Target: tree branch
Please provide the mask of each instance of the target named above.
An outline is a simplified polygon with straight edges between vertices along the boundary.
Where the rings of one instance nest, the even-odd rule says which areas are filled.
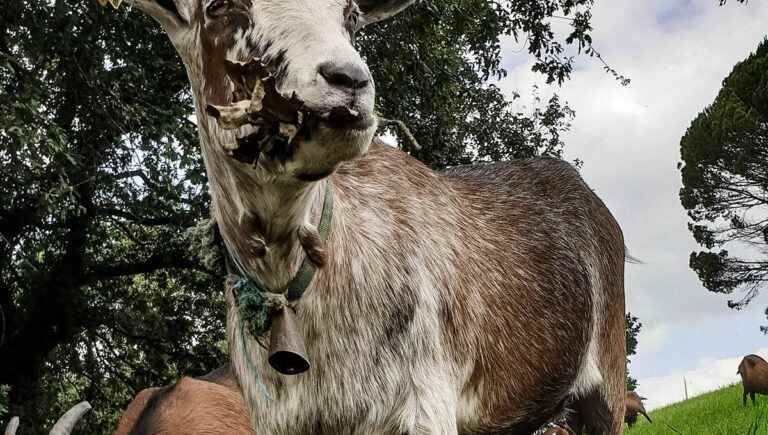
[[[154,272],[158,270],[167,269],[189,269],[213,275],[216,273],[205,268],[197,262],[187,258],[186,256],[178,252],[167,252],[154,254],[145,260],[136,262],[112,264],[111,265],[101,264],[92,264],[87,267],[86,281],[91,282],[106,279]]]
[[[135,224],[149,226],[162,226],[166,225],[183,226],[188,226],[192,224],[197,216],[193,214],[181,214],[159,217],[141,217],[136,215],[131,212],[113,208],[97,208],[94,214],[97,216],[118,217],[129,221]]]
[[[119,180],[138,177],[148,186],[155,191],[157,189],[157,185],[151,180],[149,178],[143,170],[137,169],[138,170],[127,171],[112,175],[109,177],[115,180]]]
[[[139,246],[147,246],[148,243],[140,241],[136,236],[135,237],[129,227],[124,223],[118,219],[111,216],[107,218],[112,222],[117,226],[118,226],[125,236],[129,238],[132,241]]]

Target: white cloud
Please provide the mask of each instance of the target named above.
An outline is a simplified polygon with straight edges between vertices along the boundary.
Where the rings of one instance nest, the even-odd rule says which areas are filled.
[[[695,366],[702,357],[739,354],[763,345],[766,340],[757,327],[768,322],[763,312],[767,299],[759,296],[745,311],[736,312],[726,308],[726,301],[739,295],[725,296],[707,292],[687,265],[690,253],[701,248],[696,245],[686,227],[687,217],[679,202],[680,174],[676,167],[679,157],[679,141],[693,118],[713,100],[734,64],[747,56],[765,36],[768,22],[768,2],[749,2],[747,7],[732,1],[720,8],[714,0],[669,1],[601,0],[594,7],[594,42],[611,66],[632,79],[631,86],[623,88],[603,71],[598,60],[580,60],[571,80],[561,88],[547,88],[541,77],[530,72],[531,58],[525,53],[518,53],[521,44],[507,40],[504,63],[510,68],[508,77],[497,84],[506,92],[520,91],[524,104],[532,84],[539,84],[543,95],[556,90],[577,113],[572,131],[565,136],[567,159],[580,158],[586,162],[581,174],[606,203],[621,224],[629,250],[645,264],[627,266],[626,287],[626,307],[643,322],[638,351],[631,366],[634,375],[642,378],[680,372]]]
[[[637,338],[639,343],[642,343],[642,351],[645,353],[654,353],[663,348],[669,338],[669,326],[665,324],[661,323],[642,328]]]
[[[685,393],[684,378],[687,385],[688,397],[692,397],[729,385],[740,382],[740,377],[735,373],[743,356],[727,358],[715,359],[707,358],[699,360],[694,369],[681,372],[677,371],[665,376],[639,379],[638,393],[647,399],[645,403],[648,410],[657,408],[680,401],[685,399]],[[764,357],[768,357],[768,348],[762,348],[752,352]]]

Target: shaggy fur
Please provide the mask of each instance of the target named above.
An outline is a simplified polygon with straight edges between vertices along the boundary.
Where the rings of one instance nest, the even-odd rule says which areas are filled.
[[[761,394],[768,395],[768,362],[758,355],[751,354],[744,357],[739,365],[737,373],[741,376],[743,387],[743,406],[747,406],[747,395],[749,395],[754,406],[756,401],[755,394]]]
[[[279,375],[266,364],[266,351],[252,338],[240,335],[238,314],[228,287],[228,340],[233,365],[255,428],[263,434],[529,434],[558,415],[566,403],[575,411],[588,434],[621,434],[625,391],[625,350],[623,273],[625,253],[621,230],[607,209],[569,164],[552,158],[458,168],[437,174],[406,154],[371,139],[376,126],[350,127],[319,125],[308,140],[297,143],[278,159],[265,154],[254,167],[229,158],[225,149],[246,132],[223,131],[206,115],[205,105],[230,103],[232,88],[224,72],[224,58],[241,61],[255,56],[267,59],[279,73],[281,90],[294,92],[312,108],[344,103],[360,113],[361,122],[372,115],[373,84],[359,90],[330,85],[318,74],[318,66],[329,61],[367,68],[349,42],[350,23],[376,21],[403,9],[410,1],[361,1],[358,19],[349,0],[230,0],[229,16],[207,11],[208,0],[175,0],[181,21],[149,0],[134,0],[139,7],[159,19],[185,62],[195,97],[201,141],[213,202],[213,212],[228,250],[242,273],[256,277],[269,288],[280,289],[291,279],[308,251],[323,265],[300,300],[293,303],[313,368],[301,375],[289,377]],[[334,215],[321,258],[311,237],[299,230],[317,225],[327,184],[334,193]],[[253,255],[252,240],[263,241],[263,255]],[[324,178],[307,178],[301,174],[331,174]]]
[[[569,164],[549,159],[454,169],[443,174],[435,173],[397,149],[374,143],[365,157],[342,164],[329,180],[335,192],[335,214],[327,245],[328,261],[296,306],[314,368],[302,376],[284,378],[260,363],[256,374],[249,373],[245,358],[263,362],[266,354],[252,339],[243,345],[235,329],[237,313],[231,309],[228,321],[232,355],[258,428],[271,433],[528,433],[549,418],[565,398],[590,397],[583,405],[588,433],[618,433],[622,422],[624,389],[623,274],[623,243],[617,223]],[[264,381],[272,400],[266,402],[254,380]]]

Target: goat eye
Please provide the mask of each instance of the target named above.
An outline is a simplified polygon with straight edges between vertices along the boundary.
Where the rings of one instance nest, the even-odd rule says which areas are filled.
[[[207,3],[206,9],[206,14],[212,17],[219,15],[227,9],[230,3],[230,0],[212,0]]]

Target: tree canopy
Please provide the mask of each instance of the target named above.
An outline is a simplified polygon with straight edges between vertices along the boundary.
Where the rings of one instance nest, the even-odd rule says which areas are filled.
[[[626,345],[627,367],[627,389],[631,391],[635,390],[638,384],[636,379],[629,375],[630,357],[636,354],[638,342],[637,337],[642,327],[642,323],[640,323],[638,317],[634,316],[630,313],[626,313],[625,317],[626,331]]]
[[[213,243],[208,220],[209,197],[194,126],[190,92],[181,62],[156,24],[135,10],[99,8],[95,2],[79,0],[15,0],[0,7],[0,100],[6,104],[0,115],[0,278],[0,380],[0,397],[0,420],[5,420],[7,402],[28,433],[50,427],[54,419],[78,400],[90,400],[95,408],[78,427],[86,433],[109,433],[121,409],[143,387],[168,384],[182,375],[199,375],[216,367],[224,358],[224,312],[221,258],[202,258],[200,245]],[[573,67],[572,51],[595,55],[589,38],[592,0],[543,0],[519,1],[449,0],[421,3],[398,19],[368,29],[357,41],[379,85],[378,109],[385,117],[405,120],[423,148],[409,151],[435,169],[462,163],[561,154],[561,137],[574,113],[556,97],[523,114],[488,79],[505,76],[500,60],[503,36],[526,40],[529,52],[536,60],[534,68],[553,82],[566,81]],[[552,30],[549,18],[555,16],[569,18],[572,32],[561,38]]]
[[[695,118],[681,140],[681,171],[683,186],[680,191],[680,199],[692,221],[688,226],[696,241],[707,250],[691,253],[690,265],[707,289],[713,292],[729,294],[739,291],[738,297],[727,302],[731,308],[739,308],[747,304],[760,290],[768,285],[768,40],[764,40],[751,55],[734,66],[714,101]],[[733,255],[725,247],[741,245],[743,255]]]

